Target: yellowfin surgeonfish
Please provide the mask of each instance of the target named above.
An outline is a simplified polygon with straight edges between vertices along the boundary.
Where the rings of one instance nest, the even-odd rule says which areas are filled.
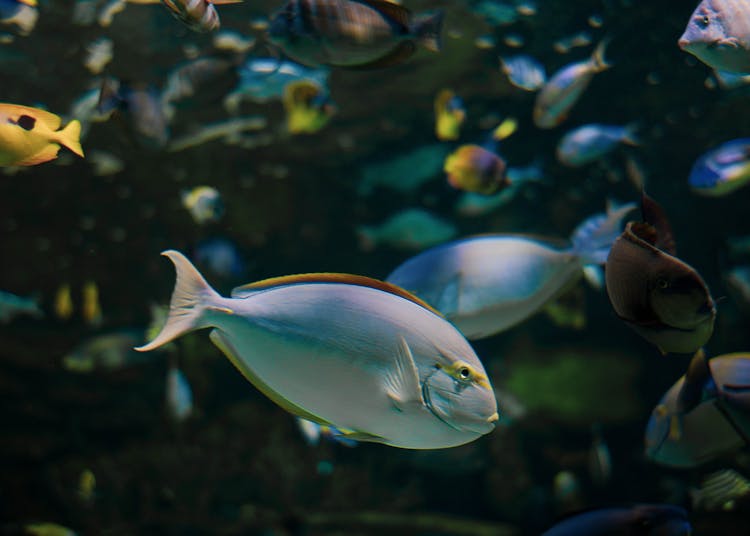
[[[292,413],[318,423],[336,427],[349,439],[377,442],[404,448],[427,449],[451,447],[467,443],[493,430],[498,417],[496,399],[485,370],[468,342],[452,325],[422,301],[398,287],[366,277],[341,274],[310,274],[275,278],[235,288],[231,298],[224,298],[211,288],[185,256],[172,250],[162,253],[174,263],[177,274],[168,321],[156,339],[136,350],[151,351],[190,331],[213,326],[211,338],[241,373],[269,398]]]
[[[283,104],[286,112],[287,128],[291,134],[314,133],[322,129],[336,112],[336,107],[331,102],[326,92],[319,86],[312,82],[304,80],[290,82],[284,89]]]
[[[76,120],[70,121],[65,128],[59,130],[62,121],[59,116],[40,109],[8,103],[0,103],[0,166],[28,166],[40,164],[56,158],[60,147],[64,146],[79,156],[83,157],[83,150],[80,143],[81,124]]]
[[[466,115],[462,100],[451,89],[443,89],[437,95],[434,103],[435,115],[435,132],[438,139],[443,141],[454,140],[458,139],[461,127],[466,118]]]

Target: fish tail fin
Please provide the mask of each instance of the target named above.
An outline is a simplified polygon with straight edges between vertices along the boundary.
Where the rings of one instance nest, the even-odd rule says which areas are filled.
[[[640,129],[640,125],[636,123],[632,123],[625,126],[625,128],[621,142],[627,145],[632,146],[641,146],[641,141],[638,132]]]
[[[443,10],[419,16],[415,18],[411,28],[412,33],[416,36],[418,41],[427,49],[434,52],[439,52],[441,48],[441,33],[444,15]]]
[[[637,207],[632,202],[616,206],[608,205],[606,214],[597,214],[584,220],[574,231],[571,237],[573,248],[573,253],[579,257],[583,265],[592,264],[604,264],[608,256],[612,243],[621,235],[623,222],[628,213]]]
[[[612,67],[612,64],[608,62],[605,58],[605,51],[611,40],[611,37],[605,37],[596,47],[591,57],[591,62],[596,72],[600,72],[608,69]]]
[[[58,139],[59,143],[80,157],[84,157],[83,149],[80,142],[81,130],[81,125],[80,121],[74,119],[68,123],[64,129],[58,131]]]
[[[176,274],[176,281],[166,322],[157,336],[149,343],[134,349],[142,352],[156,349],[170,342],[180,336],[194,330],[209,326],[210,322],[206,319],[206,311],[222,309],[209,304],[220,299],[220,295],[212,288],[208,284],[199,272],[183,254],[174,250],[166,250],[161,255],[168,257],[175,266]],[[223,312],[232,312],[223,308]]]

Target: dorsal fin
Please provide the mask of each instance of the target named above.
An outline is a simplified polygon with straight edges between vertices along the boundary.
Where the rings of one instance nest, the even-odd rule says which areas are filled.
[[[357,0],[360,2],[376,10],[385,16],[406,28],[410,26],[411,12],[405,7],[386,0]]]
[[[299,284],[332,283],[344,284],[368,287],[398,296],[416,304],[439,316],[444,316],[426,302],[413,294],[400,287],[393,284],[369,277],[359,275],[335,273],[309,273],[276,277],[263,280],[241,286],[233,289],[231,294],[232,298],[243,298],[258,292],[281,286]]]
[[[657,238],[653,245],[662,250],[674,256],[676,253],[676,248],[675,241],[671,226],[664,210],[655,200],[642,191],[641,209],[644,221],[654,227],[657,234]]]

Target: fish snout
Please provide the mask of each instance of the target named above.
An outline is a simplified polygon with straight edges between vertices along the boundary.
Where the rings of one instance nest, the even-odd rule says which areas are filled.
[[[678,41],[678,45],[680,49],[684,51],[690,43],[690,42],[686,37],[682,36]]]
[[[710,298],[709,300],[705,302],[699,307],[697,311],[698,315],[703,316],[711,316],[715,315],[716,311],[715,304]]]

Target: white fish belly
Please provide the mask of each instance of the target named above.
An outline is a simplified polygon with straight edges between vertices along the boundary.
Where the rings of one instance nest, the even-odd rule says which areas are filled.
[[[478,434],[457,431],[440,420],[425,407],[416,405],[408,411],[399,410],[387,395],[385,377],[395,366],[399,337],[404,337],[411,349],[419,371],[425,376],[431,364],[425,363],[428,347],[435,356],[433,339],[451,352],[468,344],[447,322],[418,305],[378,290],[348,285],[317,284],[313,285],[293,285],[255,294],[245,299],[226,300],[224,304],[233,308],[236,314],[223,317],[216,325],[233,347],[238,358],[275,392],[293,404],[337,426],[383,437],[386,443],[407,448],[436,448],[457,445],[474,439]],[[334,291],[338,287],[348,289],[343,293]]]

